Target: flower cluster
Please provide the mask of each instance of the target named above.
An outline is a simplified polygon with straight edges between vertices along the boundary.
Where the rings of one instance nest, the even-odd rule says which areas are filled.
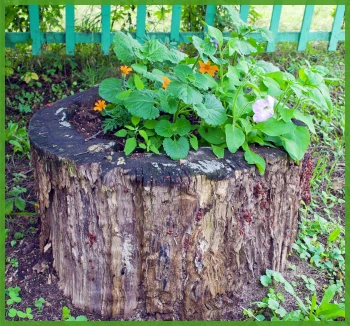
[[[116,136],[124,139],[124,151],[127,156],[137,149],[157,153],[165,153],[174,160],[185,159],[190,149],[197,150],[199,146],[210,146],[217,157],[223,158],[226,150],[234,154],[237,150],[243,150],[245,158],[249,164],[255,164],[262,174],[267,166],[263,158],[254,152],[254,146],[283,146],[293,160],[301,161],[310,141],[309,131],[315,132],[311,117],[300,112],[299,108],[307,102],[322,107],[330,105],[329,92],[323,77],[328,73],[325,67],[301,68],[298,78],[263,60],[258,60],[252,55],[257,53],[257,43],[248,36],[247,31],[254,32],[254,28],[240,20],[230,38],[226,43],[221,31],[211,26],[207,27],[207,35],[202,39],[192,35],[192,43],[198,52],[196,57],[190,59],[186,54],[166,46],[154,38],[141,45],[129,35],[121,32],[115,32],[113,44],[117,57],[123,64],[120,68],[121,78],[108,78],[101,82],[98,94],[104,99],[96,102],[94,109],[100,111],[104,117],[104,130],[114,130]],[[262,34],[268,41],[272,41],[272,35],[267,29]],[[294,124],[292,118],[304,122],[303,126]]]

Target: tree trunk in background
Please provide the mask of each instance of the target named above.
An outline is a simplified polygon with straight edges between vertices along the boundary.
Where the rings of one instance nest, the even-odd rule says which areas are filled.
[[[83,153],[91,143],[85,144],[81,136],[71,129],[60,130],[61,138],[66,133],[73,136],[71,145],[65,144],[52,147],[57,142],[55,121],[60,121],[60,116],[55,120],[51,113],[61,107],[56,105],[53,109],[41,110],[31,123],[32,161],[38,193],[41,222],[41,249],[48,242],[52,243],[54,265],[60,278],[60,284],[65,294],[71,297],[75,306],[92,311],[97,311],[106,316],[127,318],[141,311],[161,319],[200,320],[206,319],[217,320],[229,316],[231,307],[238,302],[240,293],[249,287],[251,279],[259,278],[266,268],[281,271],[285,268],[287,256],[296,237],[298,210],[305,181],[305,167],[296,165],[288,159],[286,153],[280,149],[258,148],[253,149],[267,160],[267,167],[264,175],[260,177],[255,167],[245,163],[242,151],[235,154],[225,153],[225,159],[216,159],[209,149],[202,149],[180,162],[173,161],[161,155],[135,154],[126,158],[120,153],[114,153],[111,160],[106,160],[106,152],[96,152],[77,155],[77,148]],[[51,137],[38,137],[44,126]],[[100,139],[92,142],[102,143]]]

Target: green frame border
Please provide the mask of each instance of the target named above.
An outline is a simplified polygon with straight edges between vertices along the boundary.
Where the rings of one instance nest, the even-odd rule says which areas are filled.
[[[2,32],[0,39],[0,82],[0,164],[0,276],[0,325],[13,325],[19,323],[24,323],[28,326],[54,324],[67,322],[47,321],[34,321],[12,322],[5,320],[5,298],[4,294],[5,286],[5,245],[4,233],[5,225],[4,211],[5,193],[5,147],[4,140],[5,118],[5,78],[4,74],[5,58],[5,35],[4,31],[5,11],[5,6],[10,5],[27,5],[31,4],[48,5],[68,4],[81,5],[121,4],[140,4],[155,5],[186,4],[190,5],[197,4],[233,4],[266,5],[304,5],[308,4],[317,5],[346,5],[345,16],[346,25],[345,48],[345,53],[350,53],[350,37],[349,33],[350,29],[350,5],[349,1],[343,0],[339,1],[333,0],[318,0],[310,1],[304,0],[286,1],[280,0],[274,1],[260,0],[186,0],[120,0],[118,1],[106,0],[10,0],[2,0],[0,7],[0,29]],[[345,177],[346,181],[345,186],[345,221],[346,243],[349,243],[350,227],[349,219],[350,199],[350,134],[349,130],[350,126],[350,115],[349,104],[345,104],[345,112],[348,113],[345,117],[345,154]],[[136,322],[132,321],[125,322],[121,321],[109,321],[108,323],[124,326],[129,326],[138,325],[142,323],[149,325],[157,325],[161,326],[170,324],[176,326],[196,325],[211,326],[219,325],[222,326],[239,324],[250,325],[256,324],[256,322],[246,322],[234,321],[230,322],[212,321],[161,321],[157,322],[149,321]],[[346,282],[345,286],[346,308],[346,316],[350,315],[350,304],[349,300],[350,286],[349,275],[350,277],[350,249],[345,252],[346,268]],[[346,56],[345,60],[346,66],[345,85],[350,85],[350,56]],[[271,325],[296,325],[296,322],[265,322]],[[102,325],[107,322],[102,321],[98,322],[88,321],[85,325]],[[345,95],[346,103],[350,103],[350,90]],[[337,322],[336,326],[350,324],[346,322]],[[317,325],[328,325],[330,322],[318,322]],[[297,322],[298,325],[307,325],[308,322]]]

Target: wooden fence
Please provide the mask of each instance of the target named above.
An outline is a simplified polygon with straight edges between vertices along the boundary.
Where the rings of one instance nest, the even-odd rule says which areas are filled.
[[[40,54],[42,45],[46,43],[66,43],[66,53],[69,55],[74,55],[75,45],[79,43],[100,43],[105,56],[109,53],[114,34],[111,30],[111,5],[101,5],[101,21],[102,29],[100,33],[93,32],[79,33],[75,31],[75,24],[74,5],[66,5],[66,32],[41,32],[39,26],[39,5],[29,5],[30,25],[30,32],[14,33],[7,32],[5,36],[6,47],[11,47],[15,45],[13,44],[26,42],[30,37],[32,40],[32,54],[36,55]],[[274,52],[276,43],[279,42],[298,42],[298,51],[306,50],[307,41],[329,41],[328,50],[332,51],[336,50],[338,42],[345,40],[345,31],[341,29],[343,21],[345,9],[345,5],[338,5],[335,13],[333,25],[331,31],[310,31],[311,22],[314,10],[314,5],[306,5],[302,23],[301,30],[297,32],[280,32],[278,30],[282,9],[282,5],[274,5],[270,23],[270,30],[274,35],[274,40],[267,43],[266,52]],[[154,36],[162,41],[168,38],[172,41],[179,42],[188,42],[188,36],[195,35],[203,38],[203,33],[193,32],[180,32],[180,22],[182,7],[181,5],[172,5],[172,14],[170,32],[155,32],[147,33],[148,36]],[[146,5],[137,5],[137,18],[136,33],[131,33],[137,40],[142,41],[146,34]],[[216,5],[207,5],[205,20],[209,25],[214,25],[214,21]],[[248,19],[249,5],[240,5],[240,16],[245,22]],[[260,33],[252,33],[252,36],[258,41],[263,41]],[[228,32],[225,36],[229,36]]]

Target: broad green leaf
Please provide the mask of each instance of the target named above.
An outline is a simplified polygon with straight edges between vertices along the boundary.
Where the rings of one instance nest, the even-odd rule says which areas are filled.
[[[232,66],[228,66],[228,73],[227,71],[226,76],[230,81],[233,85],[237,86],[241,85],[242,82],[240,80],[240,74],[238,70],[234,67]]]
[[[266,74],[267,73],[280,71],[280,69],[271,63],[263,60],[258,60],[255,65],[258,67],[262,67]]]
[[[283,120],[283,121],[288,122],[290,122],[295,112],[295,110],[287,108],[279,107],[278,109],[281,116]]]
[[[279,302],[271,298],[269,298],[268,301],[268,306],[271,310],[275,310],[279,308]]]
[[[213,38],[217,40],[219,45],[219,47],[221,47],[223,43],[223,37],[222,32],[218,29],[212,26],[208,25],[208,35]]]
[[[211,76],[208,74],[195,73],[193,76],[194,78],[191,82],[193,85],[194,86],[202,90],[207,90],[209,86],[208,85],[208,80],[206,76],[207,75]]]
[[[102,81],[99,87],[98,91],[100,96],[105,100],[109,102],[116,103],[116,97],[122,90],[122,81],[118,79],[114,78],[107,78]]]
[[[269,77],[264,77],[262,80],[263,84],[267,87],[267,94],[271,95],[272,96],[279,96],[284,93],[283,92],[281,89],[279,84],[273,79]]]
[[[290,283],[286,282],[284,284],[285,289],[288,293],[293,294],[295,293],[295,291],[293,287]]]
[[[25,313],[21,311],[17,310],[17,316],[20,318],[26,318],[27,317],[26,313]]]
[[[190,67],[186,65],[180,64],[181,65],[177,65],[174,69],[174,72],[177,77],[182,81],[184,82],[188,82],[187,78],[193,75],[193,71]]]
[[[279,315],[279,316],[283,318],[287,313],[287,312],[281,305],[279,308],[275,310],[275,313]]]
[[[304,320],[304,317],[301,311],[300,310],[296,310],[292,311],[283,317],[283,321],[297,321]]]
[[[167,51],[166,55],[166,59],[175,64],[177,64],[183,60],[186,56],[186,54],[179,51],[175,49],[171,48],[171,49]]]
[[[334,229],[331,233],[328,238],[328,241],[327,241],[329,245],[331,242],[337,241],[336,240],[338,237],[341,231],[342,230],[338,227]]]
[[[268,276],[267,275],[263,275],[260,277],[260,281],[262,285],[266,287],[270,284],[272,283],[272,279]]]
[[[14,200],[13,198],[8,198],[10,199],[6,199],[5,204],[5,215],[9,215],[13,212]]]
[[[117,57],[122,63],[123,64],[131,63],[135,58],[134,54],[135,50],[136,49],[140,49],[141,45],[137,40],[133,39],[131,35],[116,31],[113,39],[114,51],[115,52]]]
[[[197,151],[198,149],[198,140],[196,136],[195,135],[191,135],[190,139],[190,143],[192,148]]]
[[[133,116],[132,115],[131,121],[134,126],[137,126],[139,123],[141,119],[139,118],[141,117]]]
[[[199,116],[204,119],[205,122],[211,125],[216,126],[222,124],[226,121],[227,117],[226,115],[226,111],[222,104],[220,100],[215,97],[216,96],[212,94],[208,94],[204,96],[204,104],[200,103],[199,104],[195,104],[193,107],[195,111],[198,115]]]
[[[253,128],[261,131],[270,136],[278,136],[286,134],[292,132],[296,129],[296,125],[295,125],[291,122],[285,122],[281,120],[277,120],[272,117],[266,121],[257,123]]]
[[[313,122],[313,118],[310,114],[310,116],[306,116],[301,113],[300,111],[296,110],[292,110],[293,114],[294,112],[293,116],[294,118],[303,122],[306,124],[311,132],[314,133],[316,132],[315,129]]]
[[[126,141],[125,145],[124,150],[125,155],[127,156],[133,152],[136,148],[137,144],[136,138],[128,138]]]
[[[133,75],[134,79],[134,82],[137,90],[142,90],[144,87],[144,85],[140,78],[137,74],[135,74]]]
[[[227,124],[225,125],[226,143],[228,148],[231,153],[235,153],[239,148],[245,141],[245,136],[242,130],[238,127],[232,124]]]
[[[175,134],[182,136],[184,136],[188,134],[190,132],[191,128],[191,123],[186,118],[182,117],[178,119],[177,119],[175,123],[174,124],[175,128],[174,129]]]
[[[20,197],[16,197],[15,200],[15,205],[18,210],[23,211],[24,211],[26,204],[25,200]]]
[[[154,95],[152,91],[148,90],[144,90],[140,91],[135,91],[125,100],[124,104],[127,109],[132,115],[140,117],[146,119],[153,119],[159,116],[159,110],[153,105],[155,104],[154,99]]]
[[[319,73],[314,72],[307,68],[301,68],[299,71],[299,76],[307,85],[318,86],[322,83],[324,82],[322,75],[318,74]]]
[[[211,145],[213,153],[219,158],[223,158],[224,156],[224,149],[225,145],[224,147],[221,146]]]
[[[168,55],[167,54],[168,50],[166,46],[162,44],[157,40],[156,39],[152,39],[148,41],[142,46],[141,51],[143,55],[148,61],[153,62],[162,62],[167,59],[168,59]]]
[[[76,321],[88,321],[87,317],[83,315],[80,315],[76,317]]]
[[[124,100],[131,94],[132,90],[128,89],[130,90],[123,91],[118,94],[117,93],[116,99],[119,100],[123,101]]]
[[[148,136],[146,132],[147,131],[141,130],[140,129],[139,133],[142,138],[147,142],[148,140]]]
[[[16,316],[17,314],[17,310],[13,308],[11,308],[10,310],[9,308],[8,315],[8,316],[12,318]]]
[[[152,72],[148,72],[146,66],[141,64],[132,64],[131,66],[134,71],[139,74],[148,79],[152,81],[157,81],[161,83],[163,83],[162,76],[164,76],[164,74],[158,70],[156,69],[155,68]]]
[[[186,84],[181,83],[177,81],[173,81],[167,86],[167,91],[175,97],[176,97],[184,101],[184,103],[189,104],[196,104],[201,103],[202,99],[202,94],[192,87]]]
[[[236,46],[238,50],[241,55],[250,55],[248,54],[253,53],[257,52],[256,48],[254,47],[248,42],[244,40],[237,40],[236,45]]]
[[[172,124],[170,121],[164,120],[159,120],[156,125],[155,130],[157,134],[163,137],[169,137],[173,136]]]
[[[155,129],[155,127],[158,121],[156,120],[147,120],[146,122],[145,120],[144,126],[148,129]]]
[[[274,39],[274,35],[269,29],[262,27],[254,27],[254,28],[256,32],[260,32],[262,37],[265,41],[272,42]]]
[[[245,159],[248,163],[249,164],[255,164],[258,169],[260,174],[263,175],[266,167],[266,163],[264,159],[259,155],[250,150],[248,146],[245,146],[244,151],[245,149],[245,153],[244,155]]]
[[[188,154],[189,150],[189,145],[188,141],[185,137],[181,137],[177,140],[174,140],[170,138],[168,138],[164,139],[163,143],[163,147],[166,153],[170,158],[174,160],[178,160],[186,158]]]
[[[224,132],[220,129],[212,127],[205,127],[203,126],[199,128],[198,131],[202,138],[206,140],[208,143],[212,144],[217,145],[225,143],[225,141],[226,137]]]
[[[160,110],[161,110],[168,113],[173,114],[177,111],[178,106],[178,102],[168,91],[161,89],[158,91],[158,95],[160,102],[161,105]]]
[[[291,132],[287,134],[283,134],[281,137],[282,141],[282,144],[285,149],[294,160],[301,160],[303,157],[309,145],[310,141],[310,137],[307,129],[303,127],[299,126],[298,126]]]
[[[207,56],[212,55],[213,55],[216,53],[216,49],[214,45],[196,36],[192,36],[192,42],[195,47],[199,53],[200,56],[202,60],[207,60]]]

